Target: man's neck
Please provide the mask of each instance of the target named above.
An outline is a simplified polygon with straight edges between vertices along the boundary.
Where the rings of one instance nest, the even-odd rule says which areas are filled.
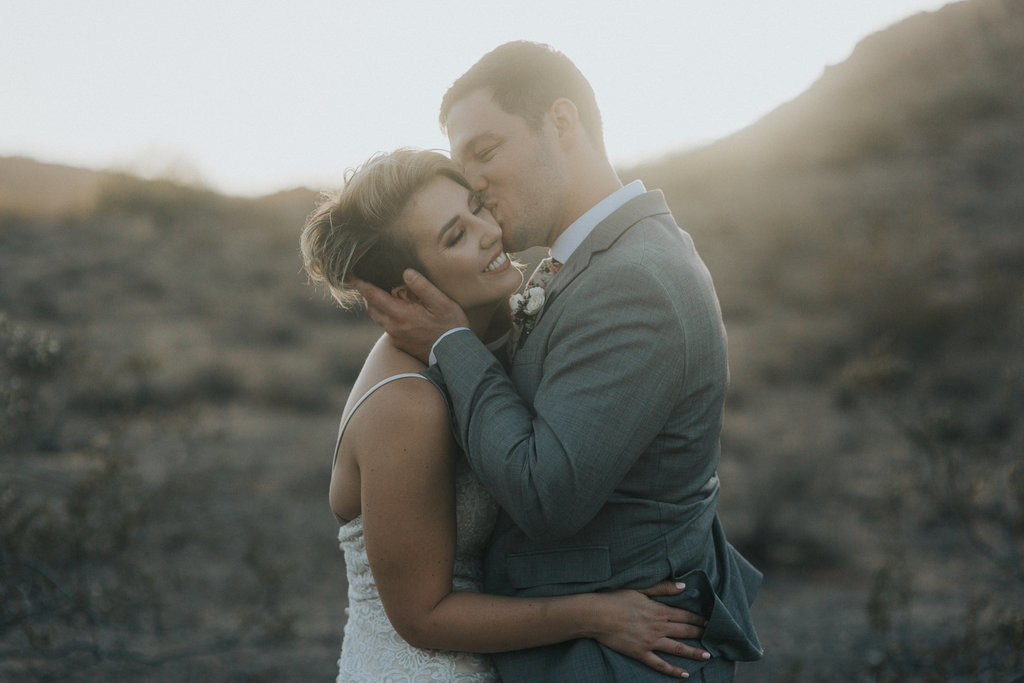
[[[550,256],[559,261],[565,263],[598,225],[610,216],[623,205],[646,191],[645,187],[639,179],[612,192],[595,204],[565,229],[553,242],[549,248]]]
[[[622,187],[622,183],[608,161],[603,159],[599,162],[581,165],[586,171],[574,185],[574,192],[572,200],[569,204],[561,226],[552,233],[549,244],[545,245],[550,248],[562,233],[585,213],[602,200]]]

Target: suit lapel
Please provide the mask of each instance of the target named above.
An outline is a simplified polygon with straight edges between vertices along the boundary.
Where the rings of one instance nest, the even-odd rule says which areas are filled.
[[[551,282],[546,291],[545,312],[549,309],[561,291],[588,267],[593,256],[608,249],[630,228],[643,219],[653,215],[670,213],[661,190],[653,190],[630,200],[598,224],[584,240],[560,270],[557,277]]]

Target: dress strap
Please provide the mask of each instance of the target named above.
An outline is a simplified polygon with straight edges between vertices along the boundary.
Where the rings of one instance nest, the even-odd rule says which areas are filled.
[[[411,378],[419,378],[429,381],[436,386],[436,382],[422,374],[416,373],[401,373],[386,378],[380,381],[373,386],[361,396],[341,422],[337,438],[335,445],[332,466],[332,470],[336,462],[338,451],[343,434],[349,422],[360,405],[378,389],[387,384],[398,379]]]

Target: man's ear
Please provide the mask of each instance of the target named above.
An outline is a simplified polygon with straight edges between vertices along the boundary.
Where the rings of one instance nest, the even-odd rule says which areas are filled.
[[[549,115],[554,125],[563,148],[568,149],[575,141],[579,128],[579,115],[575,104],[570,100],[563,97],[555,100],[549,109]]]
[[[397,298],[409,303],[420,303],[419,298],[411,291],[407,285],[403,284],[395,287],[391,290],[391,294]]]

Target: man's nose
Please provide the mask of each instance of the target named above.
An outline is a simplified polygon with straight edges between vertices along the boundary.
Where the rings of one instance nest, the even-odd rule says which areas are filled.
[[[486,180],[482,174],[470,171],[469,169],[466,169],[465,176],[472,190],[478,193],[482,192],[487,186]]]

